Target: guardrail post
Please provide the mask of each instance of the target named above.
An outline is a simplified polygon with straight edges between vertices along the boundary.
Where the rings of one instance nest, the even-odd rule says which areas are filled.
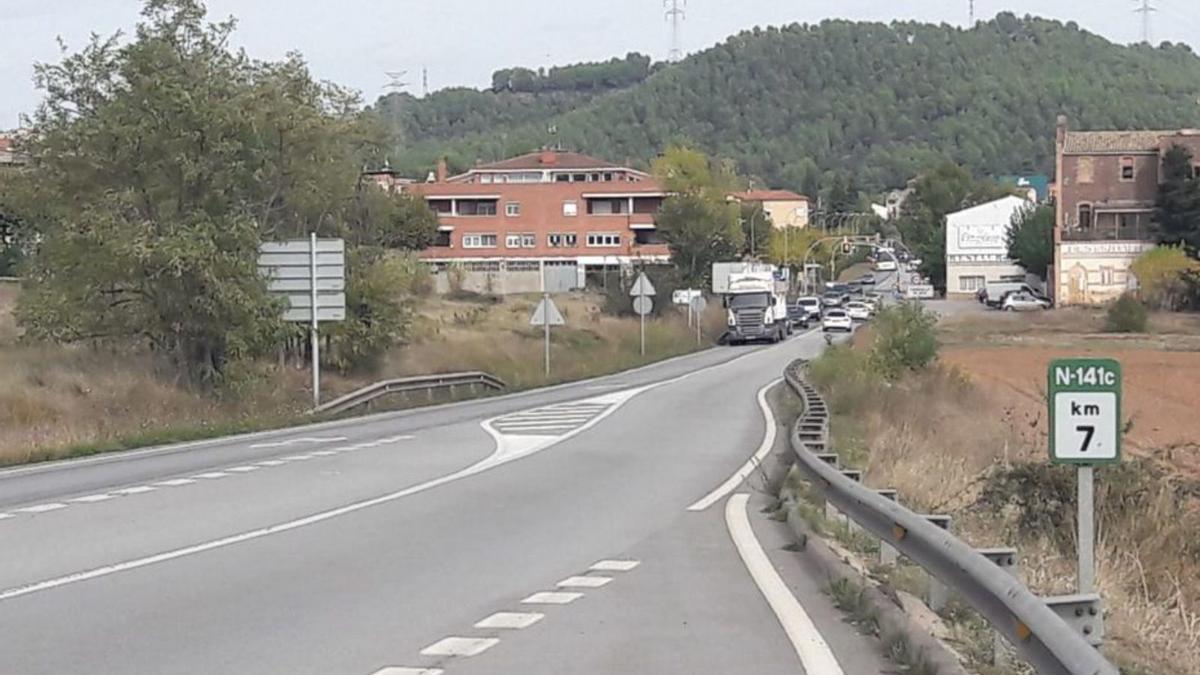
[[[928,585],[926,604],[936,612],[945,608],[949,599],[949,590],[946,585],[934,576],[927,573]],[[947,515],[928,514],[921,516],[929,522],[948,532],[951,527],[951,517]]]
[[[879,560],[880,565],[887,566],[893,566],[897,563],[899,556],[899,551],[887,541],[880,539]],[[893,502],[899,502],[899,497],[898,492],[895,488],[875,489],[879,495]]]
[[[1009,547],[998,547],[994,548],[976,549],[976,552],[989,560],[1015,578],[1019,578],[1017,549]],[[1008,642],[999,631],[993,630],[993,666],[998,668],[1009,669],[1013,667],[1013,661],[1011,648]]]
[[[1075,630],[1079,631],[1086,641],[1094,647],[1102,646],[1104,633],[1102,608],[1099,594],[1089,593],[1047,597],[1043,599],[1047,606]]]
[[[847,529],[850,534],[861,532],[863,528],[855,521],[846,515],[839,512],[840,519],[847,525]],[[862,483],[863,475],[861,470],[845,469],[840,472],[848,478],[858,483]]]

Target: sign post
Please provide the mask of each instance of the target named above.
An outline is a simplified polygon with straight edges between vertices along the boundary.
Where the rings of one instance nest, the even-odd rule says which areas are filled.
[[[312,384],[314,407],[320,404],[319,322],[345,320],[345,245],[342,239],[319,239],[313,232],[309,238],[276,242],[266,242],[261,245],[258,261],[259,272],[268,279],[268,292],[288,301],[283,317],[285,321],[306,324],[310,326],[310,347],[312,362]]]
[[[549,293],[543,293],[542,299],[536,308],[530,320],[530,326],[542,326],[544,330],[544,361],[545,373],[548,379],[550,372],[550,327],[566,325],[562,315],[550,297]]]
[[[640,317],[640,331],[641,355],[645,356],[645,317],[653,310],[653,302],[651,298],[657,293],[648,277],[644,272],[640,273],[629,294],[634,297],[633,306],[635,311]]]
[[[1078,468],[1078,594],[1095,593],[1094,466],[1120,463],[1121,371],[1119,362],[1112,359],[1056,359],[1050,363],[1048,371],[1048,409],[1050,425],[1049,449],[1052,464],[1075,464]]]

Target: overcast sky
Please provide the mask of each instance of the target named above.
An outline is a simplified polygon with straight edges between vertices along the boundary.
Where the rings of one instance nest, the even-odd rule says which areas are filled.
[[[408,70],[409,91],[419,95],[422,66],[428,69],[431,90],[453,85],[486,86],[494,69],[514,65],[538,66],[608,58],[634,50],[664,59],[671,43],[660,0],[208,0],[211,17],[235,16],[240,20],[237,41],[257,58],[278,58],[290,50],[302,51],[317,76],[356,88],[372,102],[388,82],[385,71]],[[19,114],[32,111],[40,97],[32,82],[32,63],[58,60],[56,37],[61,36],[73,50],[81,46],[91,31],[104,35],[131,28],[137,21],[141,0],[0,0],[0,129],[16,127]],[[817,21],[831,17],[871,20],[911,19],[966,25],[969,0],[689,0],[681,40],[687,52],[705,48],[742,29],[755,26]],[[976,0],[976,15],[987,19],[1004,10],[1074,21],[1119,43],[1140,40],[1141,21],[1132,11],[1141,0]],[[1185,41],[1200,49],[1200,16],[1196,0],[1152,0],[1159,10],[1154,19],[1153,40]]]

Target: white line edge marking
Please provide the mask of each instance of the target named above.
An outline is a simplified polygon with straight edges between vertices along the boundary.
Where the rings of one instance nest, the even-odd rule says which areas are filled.
[[[114,498],[112,494],[96,494],[70,499],[69,502],[76,503],[95,503],[109,500]]]
[[[136,486],[122,489],[114,490],[111,494],[126,496],[141,494],[156,491],[156,488],[148,486]]]
[[[0,513],[0,520],[10,519],[14,517],[12,514],[6,513]]]
[[[396,667],[394,665],[380,669],[371,675],[443,675],[444,670],[437,668]]]
[[[15,512],[35,514],[58,510],[63,508],[67,508],[68,504],[55,502],[57,503],[47,503],[23,508],[15,509]]]
[[[777,378],[760,389],[757,394],[757,400],[766,424],[763,440],[754,455],[726,481],[707,495],[688,507],[687,511],[703,511],[736,489],[749,476],[757,469],[762,460],[772,449],[775,443],[776,435],[776,419],[766,399],[767,392],[781,382],[783,378]]]
[[[771,563],[755,536],[746,511],[749,495],[743,493],[732,495],[726,503],[725,516],[727,528],[739,555],[751,576],[787,634],[806,673],[818,673],[822,675],[845,675],[832,651],[800,603],[790,591]]]

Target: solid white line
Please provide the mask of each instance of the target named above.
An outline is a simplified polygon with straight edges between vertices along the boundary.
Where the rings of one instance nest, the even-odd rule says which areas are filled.
[[[217,479],[229,476],[229,474],[221,472],[209,472],[207,473],[200,474],[193,476],[193,478],[202,479]]]
[[[326,457],[334,455],[338,453],[332,451],[326,450],[318,451],[310,453],[314,456]]]
[[[301,461],[311,459],[313,455],[307,454],[301,455],[292,455],[281,458],[287,461]]]
[[[467,657],[477,655],[499,643],[499,639],[489,638],[447,637],[421,650],[419,654],[427,656],[463,656]]]
[[[34,514],[47,512],[61,509],[67,507],[67,504],[61,503],[48,503],[24,508],[16,509],[17,512]]]
[[[443,669],[431,668],[393,667],[384,667],[371,675],[443,675]]]
[[[71,499],[67,501],[78,503],[95,503],[109,500],[115,498],[109,494],[97,494]]]
[[[9,519],[15,517],[11,514],[7,513],[0,513],[0,520],[2,520]]]
[[[746,477],[750,476],[774,446],[776,435],[776,419],[766,399],[767,391],[783,380],[779,378],[769,383],[760,389],[757,394],[757,400],[765,421],[766,426],[763,439],[758,449],[752,457],[727,480],[707,495],[688,507],[688,511],[703,511],[736,489],[742,483]]]
[[[174,479],[156,483],[153,485],[168,487],[176,487],[185,485],[194,484],[196,481],[192,479],[180,478],[182,479]]]
[[[792,594],[773,566],[755,536],[746,511],[749,494],[735,494],[728,500],[725,510],[725,520],[732,540],[748,571],[787,634],[797,654],[806,673],[825,675],[845,675],[830,648],[800,603]]]
[[[247,473],[259,470],[259,468],[254,466],[238,466],[236,467],[231,467],[223,470],[225,471],[237,473]]]
[[[156,490],[156,488],[145,486],[137,486],[135,487],[126,488],[112,491],[112,494],[127,496],[148,493]]]
[[[603,586],[612,581],[612,577],[592,576],[572,576],[558,582],[556,586],[562,588],[598,588]]]
[[[267,467],[275,467],[284,465],[286,462],[279,460],[267,460],[256,463],[256,466]]]
[[[544,618],[545,614],[533,612],[528,613],[498,612],[477,622],[473,627],[480,628],[522,629],[530,626]]]
[[[520,602],[523,604],[550,604],[563,605],[568,604],[579,598],[584,597],[584,593],[572,592],[539,592],[531,595]]]
[[[629,571],[640,565],[640,561],[632,560],[602,560],[592,565],[590,569],[596,571],[620,571],[622,572]]]

